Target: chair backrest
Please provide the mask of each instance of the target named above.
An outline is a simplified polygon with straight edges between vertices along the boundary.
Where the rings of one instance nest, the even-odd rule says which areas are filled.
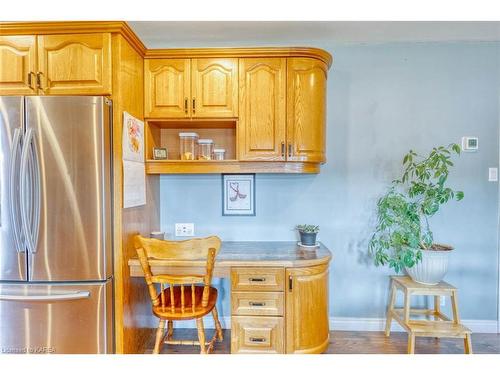
[[[175,304],[174,285],[180,285],[181,291],[181,310],[184,311],[185,303],[185,285],[191,285],[191,305],[194,312],[196,303],[195,294],[195,284],[204,284],[201,306],[206,307],[208,303],[210,291],[210,286],[212,277],[215,258],[220,249],[221,241],[218,237],[214,236],[203,238],[198,238],[182,241],[169,241],[147,238],[137,235],[134,239],[135,246],[141,266],[143,270],[153,306],[159,306],[166,307],[164,291],[170,283],[170,301],[169,305],[173,313],[175,309]],[[183,261],[204,259],[207,258],[206,267],[206,273],[203,275],[152,275],[151,268],[148,260],[152,259],[185,260]],[[161,292],[159,298],[154,284],[159,284]]]

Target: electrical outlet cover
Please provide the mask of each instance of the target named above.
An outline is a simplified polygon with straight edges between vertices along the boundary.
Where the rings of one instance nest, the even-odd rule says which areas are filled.
[[[190,237],[194,236],[194,223],[176,223],[175,226],[175,234],[177,237],[181,237],[185,236],[186,237]]]

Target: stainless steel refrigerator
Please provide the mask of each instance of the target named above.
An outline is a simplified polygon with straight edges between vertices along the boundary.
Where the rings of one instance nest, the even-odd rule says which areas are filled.
[[[112,295],[111,122],[111,103],[103,97],[78,96],[28,96],[24,97],[2,96],[0,102],[0,353],[109,353],[113,351]]]

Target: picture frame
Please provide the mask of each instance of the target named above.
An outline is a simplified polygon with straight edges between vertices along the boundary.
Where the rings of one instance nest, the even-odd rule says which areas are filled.
[[[222,216],[256,216],[255,190],[255,174],[221,174],[222,188]]]
[[[168,159],[168,152],[166,148],[153,148],[153,159],[156,160],[164,160]]]

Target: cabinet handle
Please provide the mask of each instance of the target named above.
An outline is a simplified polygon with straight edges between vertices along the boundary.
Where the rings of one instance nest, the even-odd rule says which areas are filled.
[[[281,142],[281,154],[282,158],[285,158],[285,142]]]
[[[184,102],[184,106],[185,114],[188,114],[188,98],[186,97]]]
[[[248,279],[250,280],[248,281],[253,282],[265,282],[266,280],[266,278],[262,277],[253,277]]]
[[[249,306],[256,307],[261,307],[265,306],[265,302],[256,302],[250,301],[249,304]]]
[[[261,343],[266,342],[266,339],[262,337],[251,337],[250,336],[249,341],[254,342]]]
[[[41,90],[43,90],[42,84],[41,81],[41,76],[43,73],[39,71],[39,72],[36,73],[36,80],[37,88]]]
[[[293,287],[293,278],[290,274],[289,279],[289,291],[292,291]]]
[[[193,98],[192,103],[192,110],[193,114],[195,114],[196,106],[195,102],[195,98]]]
[[[288,157],[292,157],[293,147],[292,149],[292,145],[290,142],[288,145]]]
[[[28,74],[28,85],[30,89],[34,89],[32,79],[32,75],[36,74],[34,72],[30,71]]]

